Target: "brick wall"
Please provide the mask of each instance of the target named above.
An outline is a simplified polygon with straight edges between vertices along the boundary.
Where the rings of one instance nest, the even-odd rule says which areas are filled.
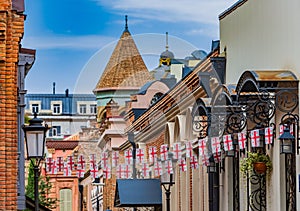
[[[12,10],[12,2],[8,0],[0,0],[0,157],[1,161],[0,168],[0,210],[17,210],[17,149],[18,151],[17,142],[17,66],[19,51],[19,44],[24,31],[24,15]]]

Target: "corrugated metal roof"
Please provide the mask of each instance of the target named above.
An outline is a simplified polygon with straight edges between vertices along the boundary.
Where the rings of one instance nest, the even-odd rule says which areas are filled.
[[[116,182],[116,187],[115,200],[114,204],[118,207],[147,207],[160,206],[162,203],[162,192],[159,179],[118,179]]]
[[[66,94],[26,94],[25,97],[26,109],[29,109],[30,103],[30,101],[41,101],[41,109],[44,110],[50,110],[51,108],[51,102],[54,101],[62,101],[62,113],[65,114],[76,114],[77,108],[77,102],[80,101],[95,101],[95,105],[96,103],[96,98],[94,94],[69,94],[67,97]]]

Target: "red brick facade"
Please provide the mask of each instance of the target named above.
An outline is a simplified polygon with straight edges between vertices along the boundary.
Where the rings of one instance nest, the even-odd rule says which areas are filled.
[[[0,183],[0,210],[17,210],[17,148],[18,150],[17,143],[17,66],[19,51],[19,46],[24,30],[24,15],[12,9],[13,2],[8,0],[1,0],[0,3],[0,88],[0,113],[1,111],[0,120],[0,158],[2,161],[0,165],[0,174],[1,178]]]

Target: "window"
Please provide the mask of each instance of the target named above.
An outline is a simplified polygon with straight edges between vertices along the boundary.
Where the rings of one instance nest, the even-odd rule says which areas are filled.
[[[34,114],[35,113],[39,113],[39,104],[32,104],[32,113]]]
[[[51,137],[60,136],[61,134],[61,126],[52,126],[50,130],[49,131],[49,137]]]
[[[52,114],[61,114],[62,112],[62,101],[51,101],[51,106]]]
[[[163,93],[159,93],[161,92],[157,93],[156,93],[151,100],[150,105],[150,106],[157,102],[163,95]]]
[[[79,107],[79,113],[81,114],[85,114],[87,111],[86,112],[87,108],[86,104],[80,104]]]
[[[56,114],[60,114],[61,113],[61,109],[60,104],[53,104],[53,113]]]
[[[60,203],[60,211],[72,211],[72,190],[70,189],[61,189],[60,192],[60,201],[59,199]]]
[[[92,114],[96,114],[97,110],[97,107],[94,103],[93,105],[90,105],[90,113]]]

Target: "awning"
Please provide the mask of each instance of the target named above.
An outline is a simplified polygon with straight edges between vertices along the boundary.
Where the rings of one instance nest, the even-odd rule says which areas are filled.
[[[159,179],[118,179],[116,182],[116,188],[114,206],[117,207],[147,207],[162,206],[162,193]]]

